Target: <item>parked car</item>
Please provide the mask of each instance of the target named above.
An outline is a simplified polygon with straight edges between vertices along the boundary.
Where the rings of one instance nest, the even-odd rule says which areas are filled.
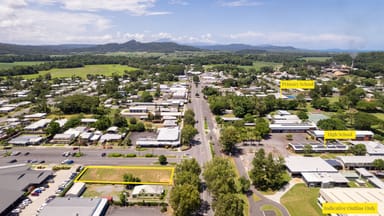
[[[69,164],[67,165],[72,164],[74,163],[74,161],[69,159],[68,159],[66,159],[62,161],[61,164]]]
[[[15,159],[10,160],[8,163],[14,163],[18,161]]]
[[[45,163],[45,160],[41,160],[40,163]]]
[[[39,193],[35,191],[31,193],[31,196],[39,196],[40,193]]]
[[[106,153],[104,151],[101,155],[101,157],[105,157],[106,155]]]
[[[73,147],[73,150],[78,150],[80,148],[78,147]]]
[[[30,154],[30,152],[25,152],[24,155],[26,156]]]
[[[19,151],[15,151],[11,153],[11,156],[16,156],[21,154],[21,152]]]
[[[62,156],[67,157],[70,155],[70,152],[64,152],[62,155]]]

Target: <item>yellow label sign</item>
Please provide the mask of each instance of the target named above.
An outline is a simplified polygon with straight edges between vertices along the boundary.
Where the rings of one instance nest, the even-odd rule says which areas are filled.
[[[324,131],[324,138],[325,140],[332,139],[355,139],[356,137],[356,131],[352,130],[331,130],[329,131]]]
[[[378,214],[378,203],[323,203],[322,207],[322,213],[325,214]]]
[[[315,81],[313,80],[280,80],[280,89],[314,89],[315,87]]]

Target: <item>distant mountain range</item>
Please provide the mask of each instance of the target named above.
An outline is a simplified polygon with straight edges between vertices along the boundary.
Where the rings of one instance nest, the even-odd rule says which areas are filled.
[[[300,51],[300,49],[295,48],[291,46],[284,46],[264,45],[256,45],[258,46],[243,44],[230,44],[226,45],[206,45],[196,46],[202,49],[210,50],[225,51],[230,51],[234,52],[248,50],[255,50],[271,52],[275,51],[278,52],[287,52]]]
[[[124,52],[154,52],[167,53],[181,51],[220,51],[244,53],[282,52],[351,52],[350,50],[346,51],[333,49],[334,50],[310,50],[300,49],[290,46],[259,45],[255,46],[254,45],[240,44],[216,45],[209,45],[193,44],[183,45],[171,41],[163,40],[145,43],[131,40],[125,43],[112,43],[97,45],[99,44],[75,44],[53,45],[21,45],[0,43],[0,55],[3,54],[29,55],[38,54],[46,55],[59,54],[92,53]]]
[[[180,51],[198,51],[202,50],[199,48],[185,45],[181,45],[173,42],[154,42],[144,43],[133,40],[123,43],[111,43],[99,45],[89,45],[79,44],[75,45],[71,44],[59,45],[41,45],[37,46],[27,45],[21,45],[0,43],[0,54],[16,54],[20,55],[24,54],[60,54],[83,53],[96,53],[119,52],[159,52],[166,53]]]

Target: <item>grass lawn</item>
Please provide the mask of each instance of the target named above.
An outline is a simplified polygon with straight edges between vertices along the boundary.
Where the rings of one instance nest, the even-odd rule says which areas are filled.
[[[130,173],[134,176],[140,178],[141,182],[146,183],[172,184],[173,167],[143,167],[113,166],[91,166],[86,168],[84,172],[78,180],[86,182],[89,181],[98,181],[108,183],[114,183],[118,184],[124,181],[123,178],[124,174]]]
[[[274,211],[276,216],[282,216],[282,212],[277,208],[275,206],[266,204],[267,205],[263,205],[261,208],[261,210],[265,211],[269,210],[270,211]]]
[[[299,183],[301,184],[297,184],[292,188],[281,198],[281,202],[288,210],[291,216],[301,216],[305,215],[318,216],[322,215],[320,207],[317,204],[317,200],[319,193],[320,188],[309,188],[303,183]]]
[[[324,62],[329,59],[331,59],[331,57],[303,57],[305,58],[300,58],[300,59],[308,61],[313,61]]]
[[[243,194],[239,194],[238,196],[244,201],[244,205],[243,214],[245,216],[249,216],[249,205],[248,201],[247,196]]]
[[[62,69],[56,68],[46,71],[41,71],[37,74],[25,75],[21,76],[26,79],[32,79],[37,77],[40,75],[44,75],[51,72],[52,78],[56,78],[71,77],[74,75],[78,76],[85,79],[87,74],[97,75],[101,75],[110,76],[114,73],[116,73],[120,75],[123,75],[125,70],[128,71],[132,71],[137,69],[135,68],[123,65],[115,64],[106,64],[104,65],[87,65],[83,67],[77,68],[64,68]]]
[[[4,63],[0,62],[0,70],[5,69],[9,69],[15,66],[27,66],[40,64],[45,62],[41,61],[26,61],[24,62],[18,62],[8,63]]]
[[[326,97],[329,101],[331,103],[338,102],[339,100],[339,96],[335,96],[333,97]]]
[[[384,121],[384,113],[372,113],[372,114],[381,120]]]

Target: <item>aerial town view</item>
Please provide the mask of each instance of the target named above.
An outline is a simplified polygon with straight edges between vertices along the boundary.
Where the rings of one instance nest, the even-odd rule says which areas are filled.
[[[384,2],[379,0],[365,1],[327,0],[320,1],[240,0],[0,0],[0,216],[283,216],[356,216],[371,215],[384,216],[384,43],[383,38]]]

